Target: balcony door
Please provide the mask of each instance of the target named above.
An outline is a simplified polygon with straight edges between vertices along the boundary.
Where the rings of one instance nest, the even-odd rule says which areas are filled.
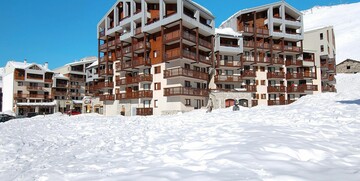
[[[201,100],[197,99],[196,100],[195,99],[196,103],[195,109],[201,109],[202,104],[201,106]]]

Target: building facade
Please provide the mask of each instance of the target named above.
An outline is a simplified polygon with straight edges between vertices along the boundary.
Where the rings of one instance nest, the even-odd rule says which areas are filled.
[[[93,104],[103,106],[103,114],[108,115],[120,114],[127,115],[156,115],[173,114],[202,108],[207,103],[208,93],[209,68],[213,67],[213,57],[215,25],[213,15],[206,9],[192,1],[186,0],[138,0],[122,1],[118,0],[98,24],[99,55],[98,72],[98,79],[92,84],[95,86],[94,93],[100,100]]]
[[[53,70],[55,74],[53,78],[52,94],[57,103],[57,112],[65,112],[71,110],[75,110],[75,111],[84,113],[83,101],[86,91],[86,67],[90,66],[94,62],[98,61],[97,57],[87,57],[75,62],[69,63],[61,67],[57,68]]]
[[[318,79],[321,81],[319,88],[322,92],[337,92],[335,87],[336,81],[335,77],[336,73],[336,53],[335,38],[335,34],[334,30],[332,26],[327,26],[329,27],[324,27],[312,30],[310,30],[305,32],[304,47],[307,50],[314,51],[315,55],[315,59],[318,75],[322,78]]]
[[[24,62],[9,61],[6,65],[5,70],[5,74],[3,78],[3,84],[7,86],[3,90],[3,111],[13,111],[18,115],[22,115],[27,116],[39,114],[50,114],[55,112],[55,108],[56,104],[52,95],[51,94],[51,89],[53,81],[52,78],[54,73],[48,69],[48,62],[43,65],[33,63],[29,63],[25,60]]]
[[[352,60],[353,59],[348,59],[342,62],[337,65],[336,66],[336,72],[338,73],[355,74],[360,73],[360,61]]]
[[[318,86],[313,82],[317,78],[315,64],[314,60],[308,57],[308,54],[304,55],[303,50],[303,44],[304,34],[302,13],[285,2],[275,3],[239,11],[220,25],[220,28],[230,28],[237,32],[242,34],[243,42],[243,51],[235,56],[217,56],[220,61],[225,61],[226,59],[241,60],[237,61],[241,76],[237,78],[248,91],[252,93],[252,103],[255,105],[279,105],[290,104],[302,96],[313,93],[318,90]],[[231,71],[229,66],[225,67],[226,74],[231,74],[235,71]]]

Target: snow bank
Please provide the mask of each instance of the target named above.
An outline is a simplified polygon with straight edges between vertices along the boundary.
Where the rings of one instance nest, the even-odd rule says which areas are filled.
[[[328,93],[304,97],[290,106],[243,108],[238,112],[234,112],[229,109],[217,110],[207,114],[202,110],[171,116],[129,117],[107,117],[94,114],[88,115],[69,116],[60,114],[15,120],[0,124],[0,179],[5,180],[164,180],[283,180],[340,180],[355,181],[360,180],[360,94],[360,75],[337,75],[338,93]]]
[[[337,63],[340,63],[345,60],[349,58],[351,59],[360,60],[360,56],[358,52],[360,48],[359,42],[360,40],[360,19],[355,17],[360,13],[360,2],[356,3],[339,5],[333,6],[317,6],[309,10],[303,11],[304,15],[304,25],[305,31],[307,31],[318,28],[332,25],[334,27],[336,43],[337,57]]]

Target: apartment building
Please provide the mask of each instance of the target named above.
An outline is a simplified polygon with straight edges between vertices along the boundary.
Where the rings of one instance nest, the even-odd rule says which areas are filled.
[[[3,90],[2,92],[3,88],[3,78],[5,71],[4,73],[5,69],[4,68],[0,68],[0,112],[4,111],[3,110],[2,108],[3,102]]]
[[[29,63],[25,60],[24,62],[11,61],[7,62],[5,69],[5,74],[3,78],[3,84],[5,85],[3,91],[3,111],[14,111],[17,115],[21,115],[48,114],[54,113],[56,104],[51,94],[51,89],[53,81],[52,78],[54,73],[48,69],[48,62],[43,65],[33,63]]]
[[[326,26],[328,27],[323,27],[311,30],[305,32],[304,46],[305,50],[309,50],[314,52],[315,59],[319,80],[318,78],[319,89],[322,92],[337,92],[335,87],[336,81],[335,77],[336,73],[336,56],[335,35],[334,30],[332,26]]]
[[[98,23],[98,44],[99,50],[98,77],[92,84],[93,88],[92,92],[94,96],[92,104],[101,107],[104,115],[115,115],[122,114],[127,116],[134,115],[156,115],[173,114],[202,108],[207,103],[208,91],[209,68],[213,67],[214,57],[214,17],[212,13],[193,1],[187,0],[118,0]]]
[[[55,74],[53,77],[52,94],[57,103],[57,111],[61,112],[65,112],[70,110],[74,110],[80,112],[84,112],[83,101],[86,91],[86,67],[90,66],[93,63],[98,61],[97,57],[86,57],[81,60],[69,63],[61,67],[57,68],[53,70]]]
[[[252,103],[255,105],[279,105],[290,104],[299,98],[304,95],[311,94],[319,88],[313,83],[316,78],[316,70],[314,60],[303,54],[303,44],[304,34],[302,13],[285,2],[279,2],[239,11],[220,25],[220,28],[230,28],[237,32],[242,34],[243,40],[243,51],[237,56],[230,57],[230,59],[240,59],[241,64],[239,65],[240,75],[239,79],[244,83],[244,87],[250,92],[252,92]],[[219,59],[225,61],[230,56],[220,56]],[[225,69],[230,70],[227,66]]]

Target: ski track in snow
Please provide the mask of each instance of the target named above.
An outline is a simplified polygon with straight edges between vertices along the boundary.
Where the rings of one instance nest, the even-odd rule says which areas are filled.
[[[158,180],[267,180],[292,180],[339,180],[356,181],[360,179],[360,75],[337,75],[338,93],[327,93],[311,96],[306,96],[289,106],[243,108],[238,112],[234,112],[230,109],[216,110],[209,114],[202,110],[171,116],[129,117],[105,117],[94,114],[69,117],[65,115],[57,114],[44,117],[40,116],[29,119],[13,120],[0,125],[0,176],[1,180]]]

